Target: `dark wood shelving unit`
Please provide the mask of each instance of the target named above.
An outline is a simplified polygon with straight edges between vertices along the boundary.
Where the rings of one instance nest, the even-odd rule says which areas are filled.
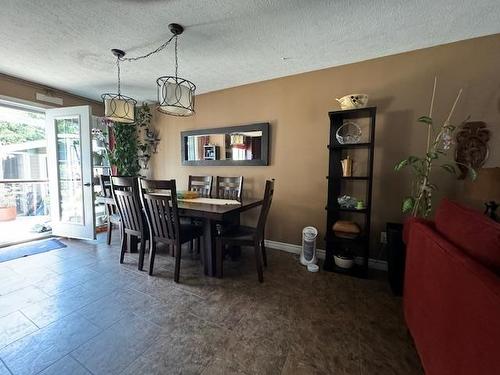
[[[376,106],[358,109],[329,112],[330,124],[330,138],[328,148],[329,152],[328,193],[326,209],[327,217],[327,225],[325,238],[326,242],[326,252],[325,261],[323,266],[324,270],[347,274],[358,277],[366,277],[368,269],[370,235],[373,173],[373,164],[375,133]],[[340,144],[336,138],[336,132],[347,120],[364,119],[369,119],[369,142],[349,144]],[[345,194],[350,195],[348,191],[343,191],[342,186],[343,181],[350,181],[367,184],[366,189],[365,209],[343,208],[338,205],[337,198]],[[367,176],[343,176],[341,162],[343,155],[349,154],[349,150],[367,149]],[[353,239],[349,239],[337,237],[333,231],[333,225],[338,220],[342,220],[345,215],[354,213],[365,216],[361,235]],[[341,246],[346,246],[353,250],[357,257],[361,257],[362,262],[348,270],[337,267],[334,261],[334,255],[339,251]]]

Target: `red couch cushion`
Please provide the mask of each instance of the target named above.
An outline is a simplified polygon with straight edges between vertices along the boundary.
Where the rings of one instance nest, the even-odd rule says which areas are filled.
[[[470,256],[497,273],[500,273],[500,224],[495,222],[480,212],[464,207],[447,199],[443,199],[436,212],[435,223],[435,227],[446,239],[461,249]]]

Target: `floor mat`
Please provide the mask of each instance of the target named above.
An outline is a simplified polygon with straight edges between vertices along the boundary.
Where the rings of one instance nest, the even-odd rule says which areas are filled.
[[[42,240],[44,241],[31,242],[20,245],[13,246],[2,248],[0,248],[0,263],[3,262],[31,255],[47,252],[53,250],[68,247],[57,239]]]

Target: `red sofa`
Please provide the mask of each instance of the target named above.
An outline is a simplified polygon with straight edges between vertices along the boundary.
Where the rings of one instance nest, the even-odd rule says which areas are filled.
[[[500,225],[479,212],[461,206],[448,200],[443,200],[437,210],[434,222],[418,219],[411,219],[405,224],[404,237],[407,247],[404,292],[404,312],[406,321],[427,375],[487,375],[500,374]]]

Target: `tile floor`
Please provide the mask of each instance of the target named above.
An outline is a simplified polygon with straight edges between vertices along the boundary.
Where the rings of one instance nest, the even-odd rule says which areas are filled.
[[[9,374],[202,374],[423,374],[418,358],[403,321],[400,299],[392,297],[385,282],[372,280],[361,280],[330,273],[309,274],[301,267],[293,255],[270,250],[264,285],[257,282],[251,250],[245,252],[240,262],[226,261],[224,280],[204,277],[198,262],[186,257],[181,263],[181,284],[173,283],[173,258],[167,255],[158,256],[155,277],[136,270],[136,254],[127,255],[124,266],[118,263],[118,242],[108,247],[101,236],[97,242],[68,240],[65,248],[0,264],[0,375]]]

